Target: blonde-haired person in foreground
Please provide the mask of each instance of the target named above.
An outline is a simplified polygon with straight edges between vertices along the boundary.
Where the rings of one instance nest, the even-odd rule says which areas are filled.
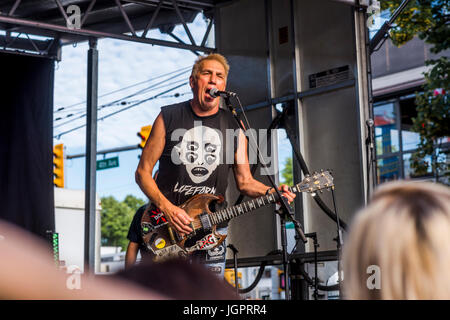
[[[393,182],[382,185],[375,193],[368,207],[357,214],[344,247],[343,259],[344,275],[344,298],[349,299],[450,299],[450,191],[448,187],[439,184],[411,182]],[[381,278],[377,289],[372,285],[374,281],[373,275]]]

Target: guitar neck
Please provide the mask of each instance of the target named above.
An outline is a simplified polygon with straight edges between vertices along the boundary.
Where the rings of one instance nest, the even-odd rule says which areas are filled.
[[[223,209],[210,214],[209,217],[213,226],[230,220],[234,218],[243,214],[274,203],[278,202],[278,197],[277,193],[273,193],[267,195],[256,198],[249,201],[244,202],[238,205]],[[288,189],[295,194],[304,190],[300,190],[299,185],[297,185]]]

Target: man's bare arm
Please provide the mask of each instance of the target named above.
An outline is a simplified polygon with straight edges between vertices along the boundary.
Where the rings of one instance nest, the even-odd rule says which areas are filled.
[[[139,248],[139,244],[135,242],[130,241],[127,248],[125,259],[125,269],[127,269],[134,265],[136,261]]]
[[[235,162],[233,166],[234,173],[235,177],[236,185],[239,191],[245,195],[253,198],[264,195],[269,189],[271,194],[275,191],[272,188],[262,183],[254,178],[251,172],[249,164],[247,150],[248,144],[244,134],[240,130],[239,138],[239,142],[237,150],[235,156]],[[289,191],[287,185],[282,185],[278,188],[288,200],[290,203],[295,199],[295,194]]]
[[[193,232],[191,228],[187,226],[192,220],[183,209],[180,208],[171,203],[161,192],[157,186],[155,181],[152,176],[153,169],[156,163],[161,157],[165,144],[165,127],[162,115],[160,112],[153,125],[151,132],[145,147],[144,148],[135,174],[136,182],[147,197],[163,212],[164,212],[170,223],[181,233],[188,233]]]

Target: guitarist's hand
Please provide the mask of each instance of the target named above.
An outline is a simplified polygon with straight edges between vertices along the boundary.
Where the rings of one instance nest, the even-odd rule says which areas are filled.
[[[287,184],[281,184],[278,189],[281,191],[282,191],[282,196],[286,197],[289,203],[293,202],[296,196],[296,194],[290,191],[289,190],[289,186],[285,185]]]
[[[279,192],[280,191],[281,191],[281,195],[285,197],[288,201],[289,204],[295,200],[296,195],[290,191],[289,190],[289,186],[285,185],[287,184],[283,184],[278,187]],[[272,187],[269,193],[274,193],[275,191]]]
[[[191,218],[184,210],[179,207],[174,205],[171,205],[161,211],[163,211],[165,215],[168,219],[170,224],[182,235],[191,233],[193,231],[191,227],[189,227],[189,224],[195,220]]]

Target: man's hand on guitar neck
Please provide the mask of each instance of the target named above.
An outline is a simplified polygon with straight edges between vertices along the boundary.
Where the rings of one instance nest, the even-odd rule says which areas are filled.
[[[165,207],[160,209],[165,215],[169,222],[176,230],[182,237],[184,234],[188,234],[193,231],[189,224],[195,220],[189,216],[184,210],[179,207],[172,204],[170,204]]]
[[[296,196],[293,192],[289,191],[289,186],[283,184],[278,187],[279,192],[280,191],[281,191],[281,195],[285,197],[288,200],[289,204],[294,201],[294,200]],[[270,194],[275,192],[276,191],[272,188],[269,188],[267,192]]]

